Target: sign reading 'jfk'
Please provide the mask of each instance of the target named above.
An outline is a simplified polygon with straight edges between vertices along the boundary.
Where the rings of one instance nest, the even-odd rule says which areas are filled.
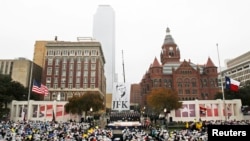
[[[130,110],[130,85],[127,83],[115,83],[114,88],[113,86],[112,102],[112,110],[120,110],[118,111],[125,110]]]

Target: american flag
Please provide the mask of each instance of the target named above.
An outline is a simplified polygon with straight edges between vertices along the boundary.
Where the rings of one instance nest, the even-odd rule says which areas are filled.
[[[49,92],[47,87],[45,85],[38,83],[35,79],[33,82],[32,92],[38,93],[39,94],[48,95],[48,91]]]

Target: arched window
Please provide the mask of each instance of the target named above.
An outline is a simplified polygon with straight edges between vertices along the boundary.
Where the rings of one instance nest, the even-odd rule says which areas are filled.
[[[154,84],[153,85],[154,87],[158,87],[158,80],[156,79],[154,79]]]
[[[177,86],[181,88],[182,86],[182,78],[178,78],[177,81]]]
[[[193,78],[191,79],[192,87],[197,87],[197,82],[196,78]]]
[[[205,79],[201,79],[202,83],[202,87],[207,87],[207,80]]]
[[[187,77],[184,81],[184,85],[185,87],[189,87],[190,85],[190,81]]]

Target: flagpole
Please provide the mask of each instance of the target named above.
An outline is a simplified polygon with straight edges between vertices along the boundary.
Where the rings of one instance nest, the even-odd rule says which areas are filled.
[[[29,112],[30,102],[30,98],[32,86],[32,82],[33,72],[33,61],[31,61],[31,65],[30,74],[29,86],[28,97],[27,101],[28,99],[28,104],[27,108],[28,106],[27,111],[27,122],[29,119]]]
[[[222,74],[220,62],[220,58],[219,54],[218,43],[216,44],[217,48],[218,59],[219,65],[220,76],[221,84],[221,88],[223,99],[225,114],[225,120],[227,120],[227,113],[225,108],[226,108],[225,104],[226,105],[225,101],[224,88],[222,78]]]

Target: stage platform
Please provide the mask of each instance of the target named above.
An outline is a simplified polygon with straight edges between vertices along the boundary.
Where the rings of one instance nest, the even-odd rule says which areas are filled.
[[[142,125],[141,124],[139,121],[118,121],[110,123],[107,125],[107,128],[110,128],[114,130],[123,130],[125,128],[141,128]]]

